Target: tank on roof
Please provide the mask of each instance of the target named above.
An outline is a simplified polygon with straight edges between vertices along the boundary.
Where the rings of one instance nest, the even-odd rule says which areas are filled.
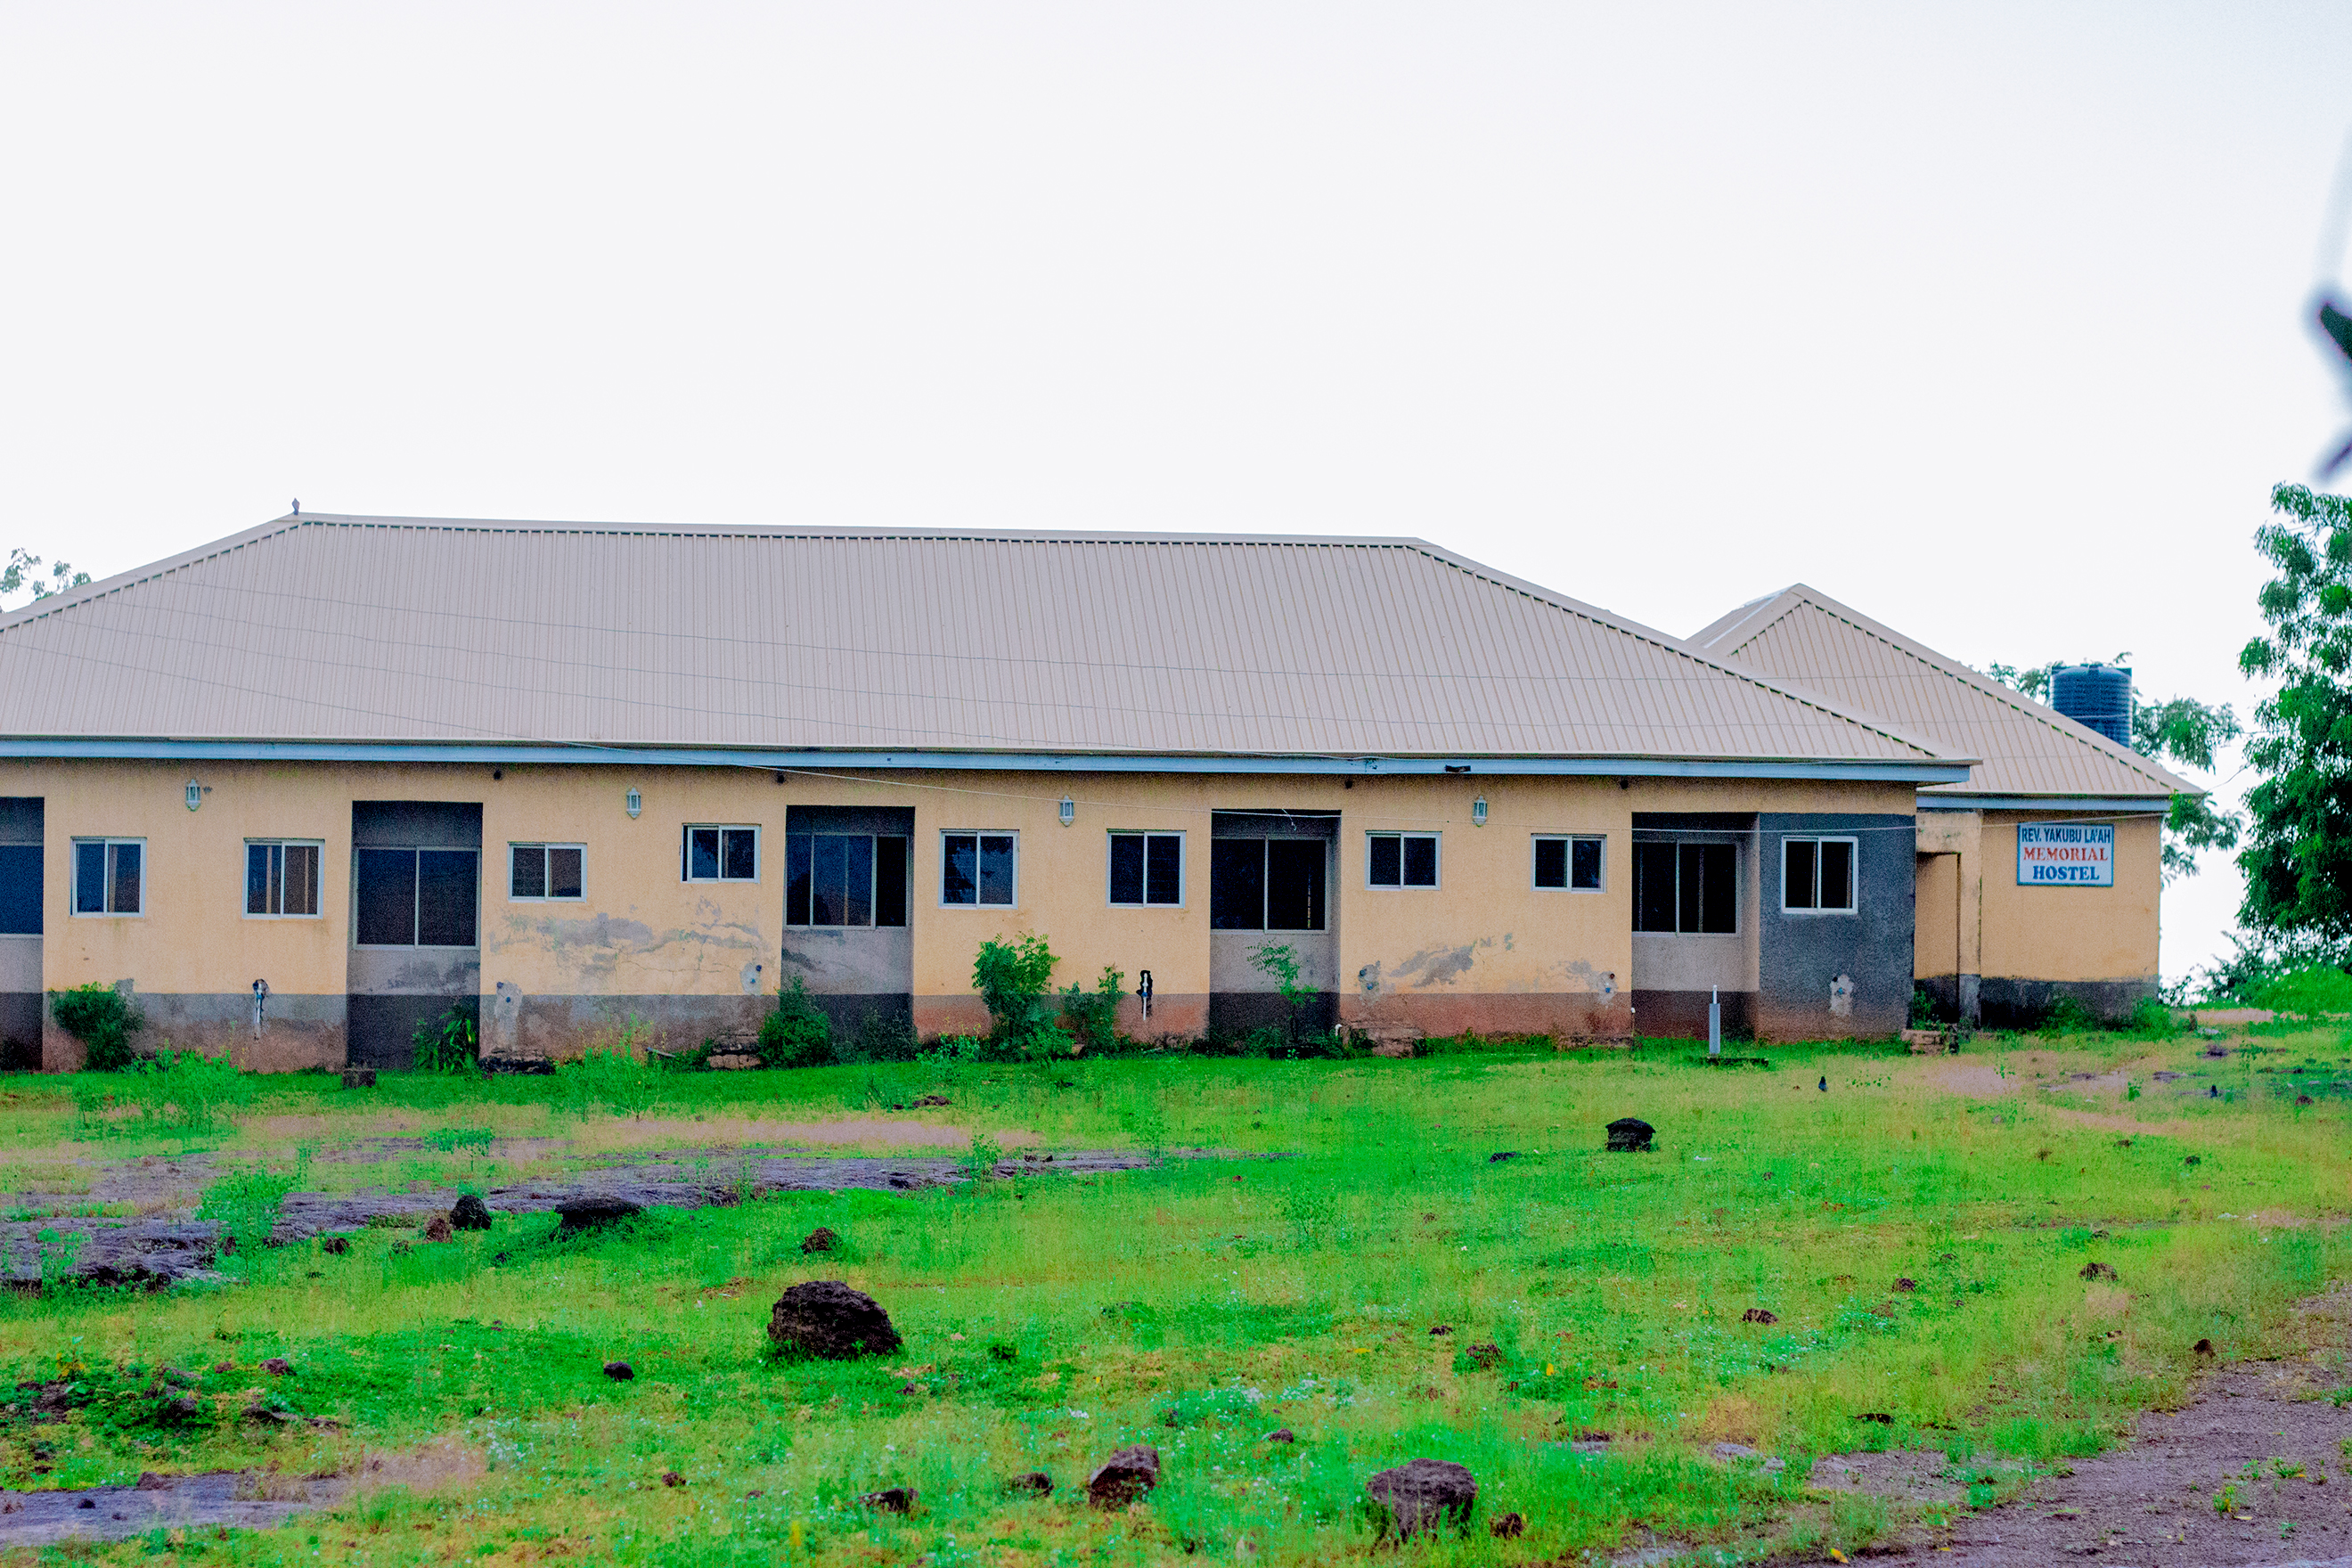
[[[2051,706],[2059,712],[2123,745],[2131,745],[2132,700],[2132,671],[2127,668],[2100,664],[2053,665],[2050,678]]]

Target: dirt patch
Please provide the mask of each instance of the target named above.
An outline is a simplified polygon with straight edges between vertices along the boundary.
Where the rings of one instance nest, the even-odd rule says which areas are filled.
[[[645,1207],[690,1208],[738,1202],[745,1186],[755,1192],[868,1190],[910,1192],[969,1181],[959,1159],[940,1155],[813,1157],[764,1149],[672,1149],[646,1157],[620,1159],[586,1171],[490,1187],[481,1194],[494,1215],[540,1214],[581,1198],[619,1199]],[[173,1200],[171,1205],[130,1218],[58,1217],[0,1224],[0,1281],[30,1282],[42,1279],[45,1250],[55,1262],[71,1249],[70,1275],[109,1284],[163,1284],[211,1274],[218,1227],[188,1217],[197,1193],[213,1173],[206,1156],[181,1160],[139,1160],[100,1169],[93,1189],[110,1197]],[[459,1194],[454,1187],[396,1192],[384,1189],[291,1193],[280,1206],[270,1241],[280,1246],[328,1233],[357,1231],[376,1216],[422,1216],[448,1211]],[[1079,1151],[1005,1159],[994,1167],[999,1175],[1082,1175],[1147,1167],[1151,1158],[1136,1152]]]
[[[27,1491],[0,1490],[0,1548],[47,1546],[77,1539],[94,1542],[121,1540],[159,1529],[270,1528],[295,1515],[332,1504],[349,1492],[349,1483],[340,1478],[290,1482],[255,1472],[215,1472],[202,1475],[162,1478],[136,1486]],[[283,1495],[299,1488],[300,1496]]]
[[[2204,1380],[2187,1407],[2143,1415],[2132,1444],[2106,1455],[2062,1461],[2062,1473],[2033,1479],[2010,1502],[1974,1512],[1956,1508],[1947,1527],[1917,1523],[1878,1545],[1969,1568],[2023,1568],[2074,1557],[2143,1568],[2225,1568],[2352,1561],[2352,1411],[2333,1399],[2347,1385],[2342,1356],[2352,1344],[2352,1291],[2339,1291],[2305,1304],[2299,1315],[2312,1352],[2297,1359],[2230,1366]],[[1818,1461],[1812,1484],[1920,1504],[1960,1504],[1984,1467],[1953,1468],[1940,1453],[1836,1455]]]
[[[475,1486],[488,1471],[483,1454],[461,1444],[443,1440],[416,1449],[372,1451],[348,1474],[301,1478],[273,1471],[219,1471],[189,1476],[144,1476],[137,1485],[29,1491],[0,1490],[0,1548],[48,1546],[74,1540],[95,1542],[128,1539],[154,1530],[188,1531],[271,1528],[296,1515],[332,1506],[355,1494],[396,1485],[419,1493]]]

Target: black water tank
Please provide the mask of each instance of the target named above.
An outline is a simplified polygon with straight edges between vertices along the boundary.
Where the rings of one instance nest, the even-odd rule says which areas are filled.
[[[2050,678],[2051,706],[2063,714],[2126,747],[2131,744],[2132,675],[2130,668],[2099,664],[2053,666]]]

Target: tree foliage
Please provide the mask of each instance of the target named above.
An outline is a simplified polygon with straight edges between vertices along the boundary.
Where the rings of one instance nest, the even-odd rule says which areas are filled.
[[[2270,632],[2249,641],[2239,660],[2246,675],[2275,679],[2278,689],[2258,707],[2247,761],[2263,776],[2247,795],[2252,826],[2239,860],[2247,882],[2239,919],[2256,934],[2293,933],[2339,945],[2352,940],[2352,688],[2346,676],[2352,664],[2352,498],[2315,493],[2300,485],[2281,485],[2272,494],[2274,517],[2257,532],[2256,548],[2278,573],[2261,591],[2257,603]]]
[[[39,571],[46,562],[20,547],[12,548],[5,568],[0,568],[0,598],[29,589],[35,600],[92,582],[89,574],[76,572],[62,560],[52,564],[46,577]]]
[[[2241,735],[2241,724],[2230,704],[2206,704],[2187,696],[2155,701],[2146,698],[2134,687],[2131,750],[2153,761],[2168,761],[2209,773],[2213,770],[2218,749]],[[2162,875],[2167,883],[2194,872],[2199,851],[2235,847],[2243,826],[2239,816],[2215,807],[2210,797],[2177,794],[2170,799],[2162,847]],[[1995,680],[2039,701],[2049,702],[2053,664],[2023,668],[1993,663],[1987,671]],[[2129,654],[2118,654],[2111,663],[2126,665]]]

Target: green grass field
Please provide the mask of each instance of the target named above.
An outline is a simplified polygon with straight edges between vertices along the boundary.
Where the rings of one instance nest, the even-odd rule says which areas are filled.
[[[695,1148],[723,1176],[730,1149],[828,1127],[851,1148],[963,1152],[976,1133],[1015,1150],[1141,1148],[1169,1157],[1132,1173],[997,1179],[912,1193],[777,1194],[556,1241],[551,1216],[513,1216],[443,1244],[371,1226],[339,1257],[310,1241],[236,1254],[229,1280],[147,1295],[70,1288],[0,1296],[0,1360],[11,1383],[74,1378],[89,1399],[68,1421],[35,1424],[23,1396],[0,1415],[0,1465],[10,1488],[128,1483],[142,1470],[354,1475],[349,1501],[267,1531],[178,1531],[63,1552],[129,1561],[165,1552],[226,1563],[590,1561],[753,1563],[1328,1563],[1378,1552],[1362,1490],[1372,1471],[1420,1456],[1467,1464],[1481,1487],[1469,1532],[1411,1545],[1406,1561],[1536,1563],[1655,1537],[1744,1555],[1859,1548],[1894,1523],[1889,1504],[1807,1491],[1812,1457],[1861,1447],[1929,1448],[2009,1477],[2113,1443],[2139,1410],[2179,1397],[2205,1337],[2228,1359],[2281,1351],[2291,1305],[2346,1275],[2352,1051],[2336,1029],[2237,1036],[2219,1060],[2192,1040],[1979,1038],[1961,1056],[1919,1059],[1883,1047],[1771,1047],[1769,1067],[1712,1068],[1679,1043],[1626,1051],[1454,1050],[1411,1061],[1104,1060],[990,1067],[955,1061],[746,1074],[578,1073],[481,1083],[413,1075],[347,1093],[324,1078],[242,1079],[183,1126],[107,1104],[120,1080],[14,1079],[0,1131],[0,1184],[69,1213],[87,1200],[89,1163],[201,1151],[301,1174],[304,1186],[498,1184],[638,1150]],[[906,1339],[902,1354],[841,1364],[772,1360],[763,1327],[782,1287],[840,1278],[879,1299]],[[1140,1440],[1161,1449],[1164,1481],[1144,1505],[1110,1514],[1084,1506],[1086,1476],[1112,1448]],[[199,1414],[163,1425],[139,1397],[166,1366],[191,1374]],[[1602,1153],[1604,1123],[1632,1114],[1657,1126],[1654,1152]],[[425,1138],[373,1166],[331,1158],[364,1139]],[[858,1495],[903,1484],[920,1495],[910,1518],[876,1515]],[[1007,1498],[1003,1479],[1040,1468],[1057,1483],[1049,1501]],[[819,1225],[845,1238],[831,1259],[804,1259],[798,1243]],[[478,1131],[550,1141],[488,1159]],[[951,1104],[916,1114],[878,1110],[936,1089]],[[252,1399],[333,1426],[245,1415]],[[1507,1510],[1528,1521],[1517,1541],[1488,1533]]]

